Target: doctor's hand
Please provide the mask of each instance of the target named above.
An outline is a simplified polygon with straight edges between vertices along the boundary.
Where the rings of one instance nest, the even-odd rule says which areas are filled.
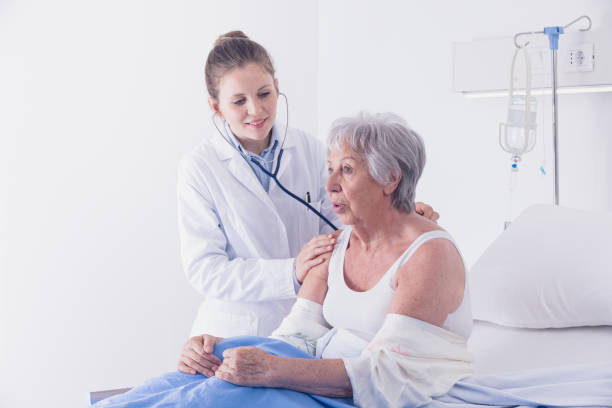
[[[337,237],[341,231],[339,230],[332,233],[315,236],[303,247],[298,255],[295,259],[295,274],[299,283],[302,284],[310,269],[325,262],[325,258],[320,255],[325,254],[330,254],[333,250]]]
[[[432,221],[437,223],[438,218],[439,220],[439,215],[430,205],[420,202],[416,202],[415,205],[415,212],[426,218],[427,218]]]
[[[223,354],[224,360],[215,373],[215,377],[237,385],[248,386],[270,386],[274,371],[274,361],[276,357],[254,346],[245,346],[225,350]]]
[[[192,337],[186,342],[182,349],[178,364],[178,370],[184,373],[193,375],[199,373],[207,377],[212,377],[222,361],[213,354],[214,346],[224,338],[204,334]]]
[[[327,283],[329,263],[331,256],[330,252],[317,257],[322,259],[322,261],[310,269],[305,279],[305,282],[313,279],[317,279],[326,283]]]

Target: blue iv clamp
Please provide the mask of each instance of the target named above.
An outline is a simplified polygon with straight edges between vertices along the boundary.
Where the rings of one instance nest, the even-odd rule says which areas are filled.
[[[564,28],[560,26],[554,26],[550,27],[545,27],[543,31],[548,37],[549,39],[549,48],[552,50],[558,50],[559,35],[564,33]]]

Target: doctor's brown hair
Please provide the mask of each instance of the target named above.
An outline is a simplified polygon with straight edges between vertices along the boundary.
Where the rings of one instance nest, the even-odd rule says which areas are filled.
[[[275,71],[270,57],[264,47],[248,38],[242,31],[232,31],[222,35],[217,39],[213,48],[208,55],[205,66],[205,74],[206,84],[210,97],[217,99],[218,95],[218,85],[221,77],[234,68],[241,68],[251,63],[258,64],[274,77]]]

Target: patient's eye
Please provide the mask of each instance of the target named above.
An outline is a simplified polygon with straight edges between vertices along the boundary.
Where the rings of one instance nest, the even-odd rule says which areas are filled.
[[[348,165],[344,165],[343,168],[343,172],[349,174],[351,174],[353,172],[353,168],[352,167]]]

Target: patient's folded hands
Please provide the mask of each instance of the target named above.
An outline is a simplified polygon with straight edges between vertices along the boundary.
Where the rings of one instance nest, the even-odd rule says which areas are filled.
[[[193,374],[199,373],[207,377],[213,376],[221,363],[219,358],[212,354],[214,350],[214,346],[224,338],[204,334],[192,337],[186,342],[182,349],[178,364],[178,370],[186,374]]]
[[[272,381],[274,377],[275,367],[275,361],[277,357],[253,346],[245,346],[225,350],[223,354],[224,361],[215,372],[215,377],[237,385],[248,386],[273,386]]]

